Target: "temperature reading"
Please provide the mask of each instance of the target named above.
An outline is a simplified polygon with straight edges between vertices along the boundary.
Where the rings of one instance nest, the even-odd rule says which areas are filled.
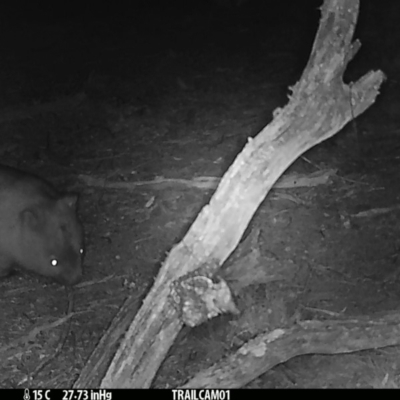
[[[30,398],[29,392],[30,391],[26,389],[24,395],[24,400],[31,400],[29,399],[38,400],[50,400],[51,398],[50,393],[52,392],[49,390],[33,390],[31,391],[33,396],[31,397]]]

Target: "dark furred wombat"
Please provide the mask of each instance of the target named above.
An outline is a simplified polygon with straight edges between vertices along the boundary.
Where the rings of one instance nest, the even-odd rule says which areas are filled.
[[[14,266],[18,266],[41,275],[52,278],[62,284],[72,285],[78,282],[82,275],[83,236],[82,227],[76,215],[77,195],[59,193],[53,186],[40,178],[13,168],[0,165],[0,277],[6,276]]]

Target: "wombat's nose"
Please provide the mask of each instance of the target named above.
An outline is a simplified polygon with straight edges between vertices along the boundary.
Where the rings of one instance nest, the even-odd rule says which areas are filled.
[[[68,286],[72,286],[80,282],[82,278],[82,271],[81,269],[77,269],[77,270],[73,272],[69,271],[69,273],[57,277],[56,280],[61,284]]]

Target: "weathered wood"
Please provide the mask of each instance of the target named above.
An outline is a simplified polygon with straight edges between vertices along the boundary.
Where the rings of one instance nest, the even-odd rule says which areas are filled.
[[[147,186],[155,190],[163,190],[170,187],[176,188],[182,186],[199,189],[210,190],[216,189],[220,181],[220,178],[209,176],[199,176],[191,179],[167,178],[158,177],[152,180],[129,182],[110,182],[104,178],[97,178],[92,176],[80,174],[79,178],[86,186],[99,187],[103,189],[115,189],[136,190],[137,187],[143,186]],[[273,188],[295,188],[307,186],[308,187],[323,183],[325,183],[329,176],[337,172],[333,169],[315,171],[314,173],[307,175],[301,175],[294,173],[284,176],[277,181]]]
[[[368,73],[351,86],[344,84],[342,78],[344,70],[359,48],[360,44],[351,42],[357,18],[359,4],[358,0],[325,0],[320,25],[308,63],[299,82],[294,87],[287,107],[275,111],[273,121],[259,133],[257,137],[249,141],[225,174],[209,204],[204,207],[182,241],[172,249],[164,263],[152,288],[139,311],[127,330],[107,371],[98,384],[88,375],[76,382],[75,387],[99,386],[105,388],[140,388],[149,387],[159,367],[182,326],[179,312],[171,299],[170,292],[173,283],[179,278],[196,270],[206,268],[209,273],[215,273],[239,243],[242,235],[256,210],[278,178],[301,154],[317,144],[331,137],[352,119],[362,113],[374,102],[384,75],[380,71]],[[98,374],[98,368],[104,370],[104,365],[93,364],[92,376]],[[129,316],[129,309],[124,313]],[[102,346],[107,346],[104,340]]]
[[[135,315],[140,305],[140,299],[136,296],[132,296],[127,298],[122,306],[114,318],[111,324],[96,347],[90,358],[81,372],[79,377],[75,384],[76,387],[98,387],[99,383],[106,372],[108,366],[118,347],[119,342],[128,328],[132,321],[132,315]]]
[[[244,345],[234,354],[198,374],[182,387],[186,388],[240,388],[275,366],[297,356],[307,354],[339,354],[396,345],[400,345],[400,313],[389,313],[384,315],[326,321],[304,321],[288,329],[277,329],[271,332],[259,335]]]

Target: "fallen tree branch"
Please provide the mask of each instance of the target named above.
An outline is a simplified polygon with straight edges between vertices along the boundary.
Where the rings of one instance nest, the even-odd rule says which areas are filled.
[[[369,218],[377,216],[386,214],[392,212],[397,211],[400,209],[400,205],[396,205],[389,207],[385,207],[369,209],[370,210],[361,211],[355,214],[352,214],[351,217],[356,218]]]
[[[121,189],[132,190],[142,186],[149,186],[154,189],[162,189],[173,186],[182,186],[208,190],[217,188],[221,179],[216,177],[206,176],[196,177],[192,179],[166,178],[162,177],[158,177],[152,180],[129,182],[111,182],[101,178],[97,178],[86,175],[80,175],[79,177],[87,186],[91,186],[112,189]],[[294,173],[282,176],[274,185],[274,189],[284,189],[304,187],[311,187],[327,183],[332,175],[336,175],[337,169],[326,169],[324,170],[319,170],[309,174],[302,174]]]
[[[248,342],[235,353],[217,364],[201,372],[187,382],[182,388],[240,388],[275,366],[299,355],[312,354],[334,354],[349,353],[374,348],[380,348],[400,344],[400,313],[396,312],[383,315],[325,321],[302,321],[288,329],[277,329],[271,332],[262,334]]]
[[[103,337],[74,386],[78,388],[99,386],[105,388],[142,388],[149,387],[159,367],[183,325],[182,316],[187,317],[188,307],[197,304],[191,296],[179,298],[181,291],[176,290],[177,284],[182,289],[186,280],[192,280],[198,276],[208,279],[217,273],[219,269],[238,244],[253,215],[267,194],[281,175],[299,156],[312,147],[334,135],[353,118],[365,111],[375,100],[384,77],[382,71],[370,72],[350,86],[343,83],[342,77],[348,63],[354,56],[360,46],[359,42],[351,42],[357,18],[359,2],[355,0],[325,0],[320,25],[308,63],[299,82],[293,88],[289,103],[286,107],[275,111],[273,121],[255,138],[250,140],[225,174],[209,204],[204,207],[182,241],[172,249],[159,272],[157,278],[138,313],[127,302],[119,312],[133,319],[128,329],[116,327],[115,332],[107,336],[115,341],[116,336],[122,339],[111,363],[103,357],[109,343],[107,337]],[[201,303],[195,311],[203,310],[206,318],[210,311]],[[200,285],[194,288],[191,293],[201,289]],[[197,300],[205,299],[200,295]],[[206,301],[211,299],[205,295]],[[211,292],[215,289],[210,285]]]

